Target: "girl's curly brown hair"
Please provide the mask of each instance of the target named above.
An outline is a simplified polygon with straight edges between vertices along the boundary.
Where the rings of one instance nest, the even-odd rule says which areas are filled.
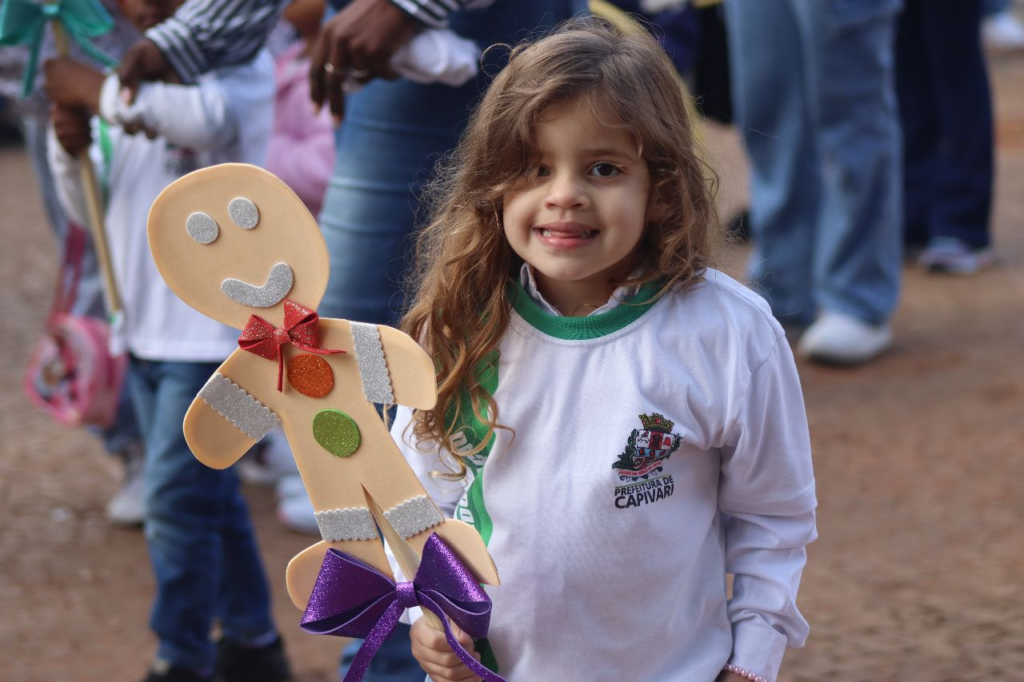
[[[511,312],[505,285],[523,264],[507,243],[502,227],[503,200],[527,172],[535,150],[531,135],[536,123],[553,104],[576,100],[589,104],[598,119],[625,128],[633,135],[650,174],[652,204],[658,206],[656,222],[650,218],[638,252],[640,277],[612,284],[639,284],[654,280],[664,282],[656,296],[700,281],[710,254],[715,218],[712,177],[698,153],[683,93],[668,57],[647,31],[621,32],[603,20],[590,17],[567,21],[544,38],[513,48],[508,64],[494,80],[475,112],[457,148],[441,166],[426,194],[432,206],[429,224],[419,233],[416,249],[416,270],[410,283],[417,293],[401,327],[420,342],[435,361],[439,397],[435,409],[416,411],[413,429],[419,441],[433,441],[451,453],[467,456],[482,450],[499,426],[497,405],[478,382],[478,367],[498,346],[508,326]],[[472,451],[459,452],[451,440],[468,405],[489,432]],[[465,475],[465,464],[459,459],[455,479]]]

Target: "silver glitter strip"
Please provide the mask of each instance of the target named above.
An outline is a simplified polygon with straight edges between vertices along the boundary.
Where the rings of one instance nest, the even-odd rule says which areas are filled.
[[[265,284],[260,287],[234,278],[224,279],[221,285],[222,290],[231,300],[246,306],[260,308],[272,307],[282,300],[292,288],[294,282],[293,271],[287,263],[279,262],[272,267]]]
[[[372,515],[368,508],[348,508],[344,509],[335,509],[316,512],[315,516],[323,541],[334,542],[353,540],[370,540],[378,537]]]
[[[356,357],[365,397],[372,402],[380,404],[394,404],[393,388],[382,346],[379,331],[376,325],[356,322],[350,322],[354,343]]]
[[[444,518],[427,496],[419,496],[410,499],[384,513],[385,519],[403,538],[408,538],[436,525],[443,523]]]
[[[253,440],[260,441],[280,420],[277,415],[228,378],[219,373],[215,373],[198,394],[207,404]]]
[[[216,240],[219,235],[219,228],[215,220],[207,214],[202,212],[194,212],[186,219],[186,229],[190,237],[198,243],[204,245],[209,244]]]
[[[243,197],[234,198],[229,204],[228,209],[229,216],[236,225],[246,230],[251,230],[259,223],[259,211],[255,203],[248,199]]]

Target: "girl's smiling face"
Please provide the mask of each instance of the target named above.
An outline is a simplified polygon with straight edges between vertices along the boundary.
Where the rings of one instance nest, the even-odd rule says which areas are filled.
[[[647,165],[639,155],[637,142],[625,127],[614,127],[597,119],[585,100],[579,99],[551,106],[532,131],[535,157],[527,175],[517,187],[504,198],[503,222],[506,238],[516,254],[533,267],[539,289],[546,299],[567,315],[587,313],[586,306],[597,307],[606,303],[614,288],[614,282],[625,279],[637,263],[637,250],[646,226],[651,183]]]

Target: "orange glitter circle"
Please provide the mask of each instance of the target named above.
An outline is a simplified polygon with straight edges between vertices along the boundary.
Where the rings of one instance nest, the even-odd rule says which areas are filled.
[[[304,395],[315,398],[322,398],[329,394],[334,385],[333,371],[326,360],[320,356],[309,354],[302,354],[294,357],[287,362],[287,374],[289,382],[297,391]]]

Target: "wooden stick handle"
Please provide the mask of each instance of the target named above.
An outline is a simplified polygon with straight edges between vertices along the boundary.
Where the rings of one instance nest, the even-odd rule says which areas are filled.
[[[110,255],[109,245],[104,227],[104,208],[95,169],[88,151],[84,150],[78,157],[87,213],[88,226],[96,253],[98,263],[102,278],[104,296],[109,314],[113,319],[122,311],[122,305],[113,272]],[[55,45],[60,56],[65,57],[69,55],[69,42],[63,26],[59,21],[52,21]]]
[[[398,534],[386,519],[378,504],[364,488],[364,493],[367,501],[368,507],[380,530],[395,556],[398,564],[405,576],[406,580],[412,580],[419,568],[420,558],[406,540]],[[430,625],[438,630],[444,631],[443,625],[434,613],[424,608],[422,612],[424,617]]]

